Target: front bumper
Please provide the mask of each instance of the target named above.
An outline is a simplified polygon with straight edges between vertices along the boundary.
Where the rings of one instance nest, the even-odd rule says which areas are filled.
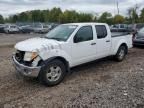
[[[13,58],[13,64],[15,68],[18,73],[19,74],[23,76],[32,77],[38,77],[39,73],[41,69],[40,65],[39,67],[32,67],[26,66],[22,64],[21,64],[18,62],[17,61],[13,55],[12,60]]]

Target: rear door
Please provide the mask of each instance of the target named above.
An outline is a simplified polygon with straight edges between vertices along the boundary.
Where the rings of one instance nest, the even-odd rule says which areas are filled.
[[[76,65],[90,61],[96,56],[96,41],[93,31],[93,27],[90,25],[86,26],[82,26],[77,32],[73,39],[72,52],[72,58],[74,62],[74,65]]]
[[[96,47],[97,51],[97,57],[104,57],[109,55],[110,54],[111,44],[111,37],[107,30],[108,29],[110,29],[104,25],[95,25],[95,29],[97,37],[97,44],[96,42],[97,46],[96,44],[97,49]]]

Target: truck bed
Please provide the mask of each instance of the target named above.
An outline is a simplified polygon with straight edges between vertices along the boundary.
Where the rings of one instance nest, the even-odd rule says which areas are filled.
[[[129,35],[131,33],[125,32],[111,32],[111,37],[116,37]]]
[[[119,43],[123,42],[127,43],[127,47],[130,48],[132,48],[132,35],[130,33],[124,32],[112,32],[111,35],[112,39],[111,37],[112,41],[112,45],[111,52],[113,52],[113,55],[115,55],[117,51],[118,50],[114,50],[119,48],[118,47]]]

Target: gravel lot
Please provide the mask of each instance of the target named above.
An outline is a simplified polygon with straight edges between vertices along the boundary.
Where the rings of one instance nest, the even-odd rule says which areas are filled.
[[[71,70],[72,73],[66,76],[65,80],[57,86],[53,87],[46,87],[42,85],[35,79],[24,79],[16,76],[16,74],[11,62],[11,55],[14,49],[9,46],[0,47],[0,108],[64,108],[122,108],[144,108],[144,49],[140,48],[134,48],[130,50],[126,58],[123,62],[116,62],[112,60],[106,59],[96,61],[83,65],[76,67]],[[0,35],[0,44],[3,45],[2,43],[6,44],[10,43],[13,44],[18,41],[23,40],[26,38],[30,38],[27,34],[24,38],[24,36],[16,35],[7,35],[9,36]],[[32,34],[31,37],[35,37]]]
[[[37,37],[44,35],[45,34],[6,34],[0,33],[0,47],[5,46],[12,46],[16,43],[23,40],[30,38]]]

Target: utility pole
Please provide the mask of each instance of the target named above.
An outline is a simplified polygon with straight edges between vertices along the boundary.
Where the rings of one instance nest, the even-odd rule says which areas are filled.
[[[119,1],[117,0],[116,3],[117,1],[117,6],[118,16],[119,14]]]
[[[136,4],[134,9],[133,9],[135,13],[134,16],[134,23],[138,22],[137,21],[137,18],[136,18],[138,14],[137,13],[138,7],[137,0],[135,0],[135,2]]]

